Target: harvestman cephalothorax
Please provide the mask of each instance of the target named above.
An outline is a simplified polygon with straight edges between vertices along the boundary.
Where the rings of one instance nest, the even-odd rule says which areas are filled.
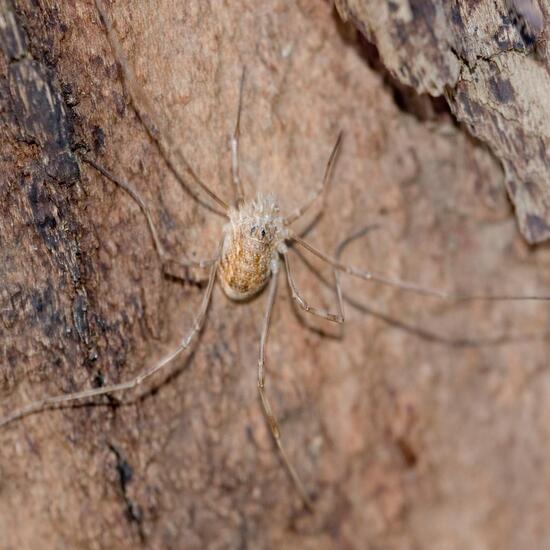
[[[257,378],[258,391],[268,424],[283,461],[305,504],[311,508],[311,499],[286,453],[282,443],[280,429],[266,394],[265,351],[272,309],[276,298],[278,275],[284,269],[293,300],[300,308],[312,314],[336,323],[344,323],[343,301],[339,281],[339,272],[406,290],[449,300],[549,300],[545,296],[479,295],[459,295],[380,275],[343,264],[335,257],[328,255],[309,244],[293,231],[292,225],[320,200],[322,210],[332,170],[342,139],[339,135],[328,160],[323,179],[305,203],[287,216],[281,215],[275,197],[268,195],[249,200],[244,195],[239,174],[239,132],[245,71],[241,79],[236,124],[231,141],[232,181],[234,192],[234,203],[229,205],[214,193],[197,175],[185,159],[180,149],[175,147],[164,127],[159,125],[160,119],[154,116],[154,110],[147,97],[140,90],[100,0],[96,0],[96,6],[101,16],[112,48],[121,68],[123,83],[137,113],[170,170],[181,184],[189,190],[188,179],[209,199],[209,207],[228,218],[215,257],[201,261],[175,259],[165,251],[147,205],[130,184],[116,176],[84,154],[83,159],[109,180],[125,190],[139,206],[145,217],[158,255],[163,266],[173,262],[186,267],[197,267],[209,270],[208,281],[200,307],[190,331],[173,351],[129,381],[69,394],[49,396],[33,402],[1,419],[1,427],[30,414],[68,402],[132,389],[160,370],[179,354],[187,348],[204,324],[216,279],[219,280],[226,295],[236,301],[249,299],[268,287],[267,303],[261,332]],[[288,252],[293,245],[301,246],[333,267],[337,302],[337,314],[315,307],[303,300],[291,273]],[[204,201],[198,194],[192,193],[202,205]]]

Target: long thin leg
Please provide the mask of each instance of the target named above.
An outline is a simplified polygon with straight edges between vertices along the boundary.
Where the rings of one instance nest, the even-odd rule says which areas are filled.
[[[29,415],[65,403],[106,394],[110,394],[132,389],[157,372],[188,347],[194,337],[202,328],[211,298],[217,270],[217,262],[211,268],[208,284],[199,310],[194,320],[192,328],[188,334],[181,341],[177,348],[162,358],[158,362],[129,381],[98,388],[94,388],[64,395],[49,396],[33,402],[26,406],[12,413],[0,420],[0,428]]]
[[[294,282],[290,268],[290,263],[287,252],[283,256],[288,283],[290,288],[292,297],[299,306],[305,311],[317,316],[340,324],[344,322],[344,317],[342,296],[339,279],[339,274],[337,269],[334,269],[335,287],[338,303],[338,313],[336,314],[329,312],[328,310],[316,308],[308,304],[300,294]]]
[[[285,219],[285,225],[289,225],[298,219],[313,205],[320,195],[323,195],[323,203],[322,208],[324,208],[324,204],[329,181],[330,181],[333,168],[337,153],[342,141],[343,134],[341,131],[338,136],[326,166],[324,176],[322,182],[312,193],[307,202],[286,218]]]
[[[226,215],[228,207],[226,203],[211,190],[198,176],[188,162],[180,149],[175,146],[165,125],[158,124],[161,118],[157,116],[153,116],[156,112],[148,98],[137,84],[134,74],[113,29],[111,21],[104,7],[102,0],[95,0],[96,7],[104,24],[110,44],[122,71],[124,86],[131,99],[135,110],[151,138],[157,146],[168,167],[182,186],[193,195],[196,200],[219,214]],[[216,204],[222,208],[223,213],[205,204],[190,187],[172,160],[174,156],[177,157],[185,172]]]
[[[164,268],[168,262],[172,262],[183,267],[196,267],[203,268],[211,266],[216,260],[216,258],[204,260],[192,260],[175,258],[166,252],[159,238],[158,233],[153,221],[149,207],[137,191],[126,181],[120,178],[97,163],[92,159],[85,155],[81,155],[82,159],[93,167],[105,177],[123,189],[139,206],[146,218],[154,243],[157,253]]]
[[[243,66],[239,90],[239,96],[237,116],[235,127],[231,140],[232,179],[234,188],[235,200],[237,207],[241,205],[244,199],[244,193],[240,179],[239,164],[239,149],[240,127],[240,123],[242,108],[243,93],[246,71],[246,67]]]
[[[426,341],[443,345],[454,348],[496,347],[521,342],[542,341],[550,338],[550,331],[516,333],[512,334],[504,333],[492,335],[481,335],[474,338],[466,337],[453,337],[418,326],[398,318],[393,317],[380,310],[373,309],[370,305],[360,302],[354,294],[347,294],[342,291],[343,300],[360,312],[376,318],[391,327],[396,328]],[[319,273],[301,252],[296,250],[300,258],[324,285],[331,288],[331,281]],[[334,257],[338,258],[338,252]]]
[[[272,411],[271,406],[265,391],[265,373],[264,369],[265,357],[265,349],[269,329],[271,314],[276,295],[277,287],[278,272],[272,274],[272,279],[270,283],[268,299],[261,336],[260,345],[260,352],[258,366],[258,389],[265,415],[272,434],[278,448],[281,457],[291,477],[294,484],[306,506],[311,510],[313,507],[311,500],[301,480],[289,459],[282,443],[280,427],[277,420]]]
[[[550,296],[494,294],[494,295],[460,294],[442,290],[425,287],[416,283],[388,277],[365,270],[360,270],[353,266],[346,265],[334,258],[317,249],[296,235],[290,235],[289,240],[293,241],[342,272],[365,280],[370,280],[411,292],[459,302],[462,301],[519,301],[523,300],[540,301],[550,301]]]

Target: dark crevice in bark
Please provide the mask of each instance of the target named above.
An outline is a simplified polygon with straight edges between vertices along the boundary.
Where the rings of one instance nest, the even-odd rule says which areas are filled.
[[[134,470],[119,448],[112,443],[108,443],[108,447],[114,455],[116,459],[116,467],[119,484],[119,490],[125,506],[125,516],[130,523],[136,527],[141,542],[144,543],[146,538],[143,523],[143,514],[139,505],[131,499],[128,493],[128,485],[132,482],[134,475]]]

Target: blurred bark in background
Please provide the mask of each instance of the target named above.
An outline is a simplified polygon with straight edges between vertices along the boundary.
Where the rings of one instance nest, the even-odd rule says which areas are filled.
[[[451,304],[345,278],[347,320],[343,333],[294,311],[282,279],[268,346],[268,385],[292,460],[317,500],[314,514],[304,511],[275,450],[256,395],[256,367],[265,295],[246,304],[230,303],[217,288],[205,330],[193,349],[123,404],[114,398],[32,416],[0,431],[0,548],[138,548],[542,548],[550,538],[549,514],[550,381],[545,330],[550,314],[543,302]],[[339,130],[346,131],[325,213],[308,233],[308,240],[331,253],[342,239],[371,222],[380,226],[346,248],[344,261],[434,287],[460,291],[550,293],[548,247],[526,245],[548,238],[548,61],[545,23],[548,5],[529,1],[337,0],[335,8],[324,0],[214,2],[165,0],[105,2],[137,79],[170,128],[170,135],[202,178],[224,199],[231,200],[229,136],[235,123],[240,73],[247,66],[242,124],[241,173],[249,198],[258,191],[276,193],[285,212],[300,204],[320,178]],[[77,149],[86,147],[96,160],[133,183],[151,206],[165,246],[175,255],[211,257],[221,236],[224,221],[200,206],[175,182],[137,118],[121,85],[118,68],[92,1],[0,0],[0,142],[0,412],[4,414],[36,397],[129,379],[173,346],[190,327],[204,288],[200,272],[183,273],[183,281],[162,275],[145,221],[136,205],[120,190],[78,161]],[[322,307],[335,307],[330,270],[306,256],[314,270],[293,254],[297,280],[307,299]],[[504,183],[517,211],[520,236]]]
[[[395,79],[419,93],[428,93],[434,96],[445,95],[452,111],[459,121],[464,122],[471,133],[489,145],[504,167],[508,192],[515,206],[520,229],[530,243],[546,241],[550,235],[550,170],[547,152],[550,141],[550,46],[547,39],[547,20],[550,13],[550,4],[543,0],[506,0],[477,2],[434,0],[415,0],[379,2],[375,0],[336,0],[336,6],[345,20],[351,20],[378,49],[383,63]]]

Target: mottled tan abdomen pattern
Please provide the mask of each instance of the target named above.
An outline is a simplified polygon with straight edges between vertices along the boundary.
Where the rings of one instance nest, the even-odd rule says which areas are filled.
[[[223,289],[229,297],[236,300],[245,299],[259,292],[268,281],[271,275],[271,259],[273,253],[271,243],[258,241],[243,233],[245,231],[236,231],[226,237],[227,241],[222,253],[219,271]]]

